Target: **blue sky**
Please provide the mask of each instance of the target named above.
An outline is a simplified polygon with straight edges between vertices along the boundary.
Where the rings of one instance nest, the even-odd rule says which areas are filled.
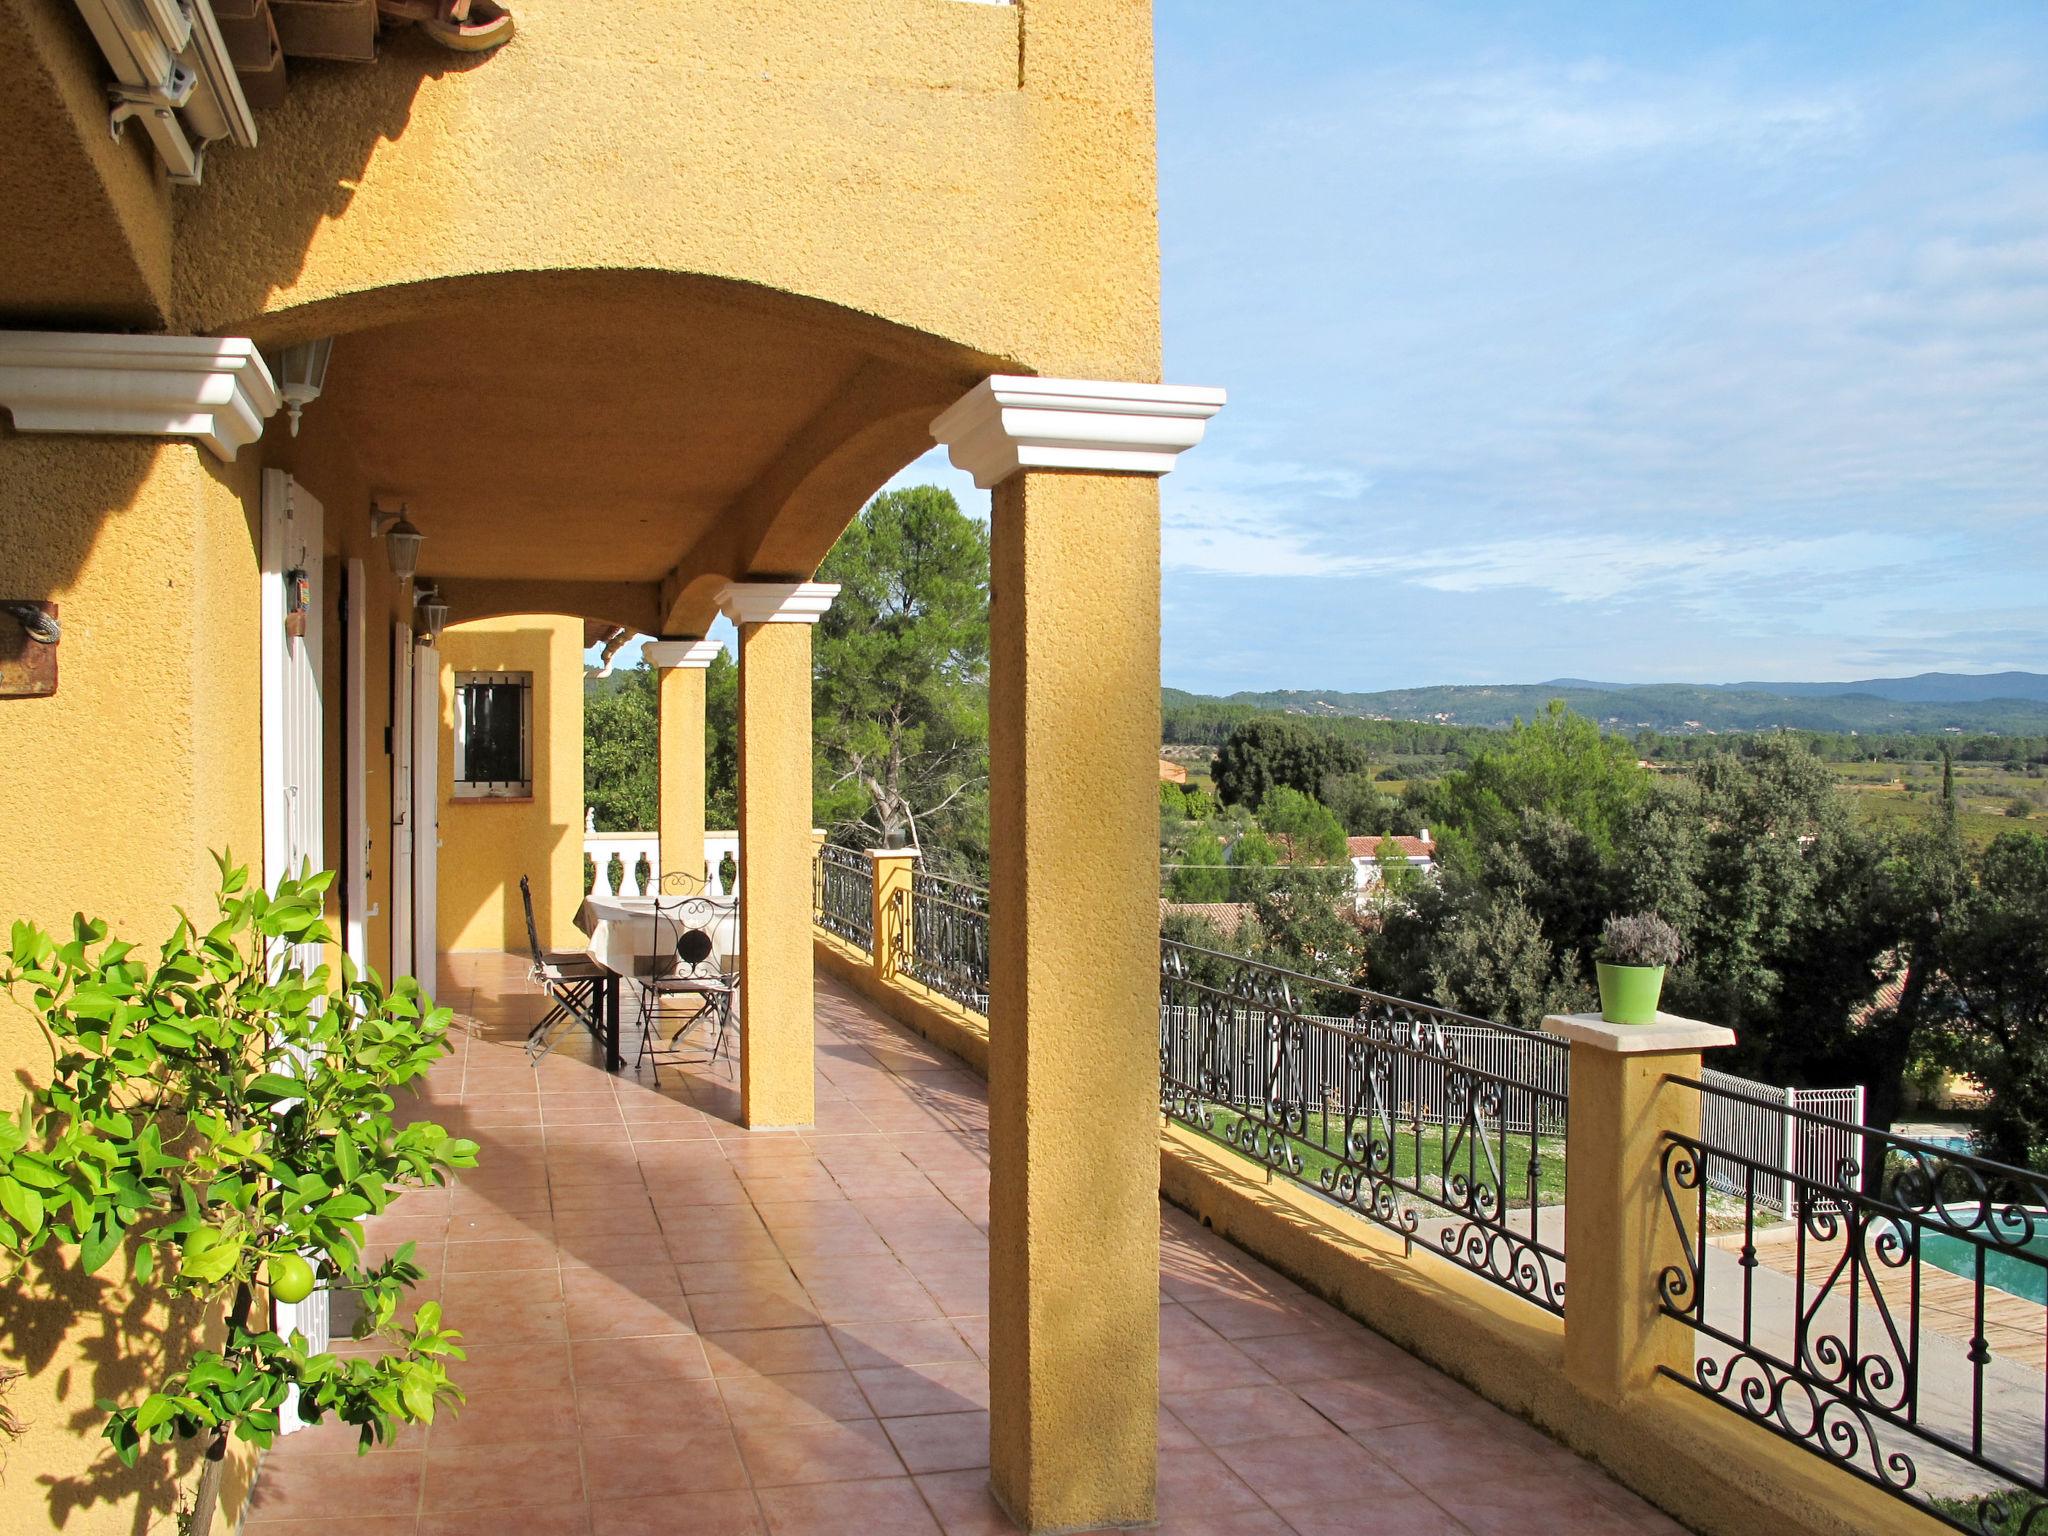
[[[1164,484],[1164,681],[1205,692],[1274,687],[1370,688],[1579,676],[1629,681],[1839,678],[1923,670],[2048,669],[2048,10],[2036,4],[1510,5],[1156,0],[1166,377],[1228,387],[1232,402]],[[985,516],[987,501],[932,454],[897,479],[948,483]]]
[[[1291,4],[1254,7],[1160,0],[1158,69],[1167,376],[1230,387],[1232,404],[1166,483],[1166,680],[1207,691],[1286,685],[1361,688],[1576,675],[1624,680],[1842,677],[1937,668],[2048,667],[2048,12],[2037,6]]]

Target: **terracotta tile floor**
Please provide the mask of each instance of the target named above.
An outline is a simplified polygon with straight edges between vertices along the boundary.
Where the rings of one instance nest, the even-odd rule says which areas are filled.
[[[508,1531],[527,1536],[1009,1532],[986,1490],[986,1102],[981,1084],[957,1064],[821,977],[817,1012],[818,1122],[814,1131],[755,1135],[735,1127],[733,1085],[723,1071],[606,1078],[584,1040],[529,1068],[519,1045],[537,1002],[513,957],[448,956],[440,996],[462,1015],[459,1048],[428,1084],[429,1113],[482,1144],[482,1167],[451,1191],[414,1194],[373,1225],[376,1245],[412,1240],[471,1356],[455,1373],[469,1395],[464,1411],[361,1459],[337,1425],[286,1437],[263,1465],[246,1528],[249,1536],[461,1536]],[[1178,1533],[1423,1536],[1497,1532],[1674,1532],[1680,1528],[1586,1463],[1163,1206],[1160,1529]]]

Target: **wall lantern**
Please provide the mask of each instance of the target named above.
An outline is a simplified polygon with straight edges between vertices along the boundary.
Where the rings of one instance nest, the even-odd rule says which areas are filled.
[[[402,582],[411,580],[417,572],[420,546],[425,536],[409,519],[407,507],[402,504],[396,513],[373,509],[371,536],[386,539],[387,557],[394,575]]]
[[[332,337],[289,346],[280,353],[277,384],[290,416],[290,431],[293,438],[299,434],[301,407],[321,397],[333,345]]]
[[[416,595],[416,633],[420,643],[429,646],[436,644],[448,622],[449,606],[441,598],[438,588],[428,585],[422,587]]]

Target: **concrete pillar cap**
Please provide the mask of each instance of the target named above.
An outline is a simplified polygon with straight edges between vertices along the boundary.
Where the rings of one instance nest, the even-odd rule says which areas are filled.
[[[1024,468],[1076,469],[1164,476],[1180,453],[1202,441],[1206,423],[1227,401],[1221,388],[999,375],[984,380],[931,423],[933,438],[948,448],[953,465],[973,475],[977,487],[989,489]]]
[[[1590,1048],[1622,1055],[1694,1052],[1736,1044],[1736,1034],[1726,1027],[1659,1012],[1654,1023],[1643,1025],[1612,1024],[1596,1014],[1549,1015],[1542,1020],[1543,1031]]]
[[[0,401],[18,431],[191,437],[224,462],[261,435],[265,421],[279,409],[283,399],[255,343],[249,339],[29,331],[0,332]]]
[[[649,641],[643,646],[643,656],[649,665],[661,669],[707,669],[723,650],[722,644],[714,639],[681,639]]]
[[[815,624],[829,608],[841,589],[839,584],[815,582],[764,582],[749,581],[728,583],[718,594],[717,605],[735,625],[779,622]]]

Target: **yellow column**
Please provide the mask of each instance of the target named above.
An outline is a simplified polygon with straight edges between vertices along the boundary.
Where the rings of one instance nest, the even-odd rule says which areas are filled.
[[[1692,1331],[1659,1311],[1658,1277],[1668,1266],[1684,1267],[1684,1245],[1664,1201],[1662,1175],[1667,1132],[1697,1138],[1700,1124],[1699,1093],[1671,1082],[1672,1077],[1698,1079],[1702,1050],[1734,1044],[1735,1036],[1725,1028],[1660,1013],[1657,1024],[1638,1026],[1610,1024],[1593,1014],[1546,1017],[1543,1028],[1570,1040],[1570,1099],[1566,1157],[1565,1250],[1567,1257],[1566,1372],[1575,1385],[1615,1403],[1649,1386],[1663,1365],[1690,1377],[1695,1353]]]
[[[872,872],[871,931],[874,937],[871,957],[874,974],[883,982],[891,982],[908,971],[912,931],[911,883],[919,855],[916,849],[871,850]]]
[[[705,878],[705,801],[706,793],[705,670],[723,648],[716,642],[702,639],[650,641],[644,649],[648,663],[660,669],[658,701],[659,889],[668,894],[687,894],[703,889]]]
[[[1030,1532],[1149,1523],[1155,1514],[1158,1339],[1158,923],[1156,777],[1159,645],[1159,502],[1156,482],[1224,401],[1221,390],[1000,376],[985,381],[932,423],[933,434],[993,497],[990,723],[991,1491]]]
[[[1031,473],[1001,483],[994,498],[991,706],[991,1449],[993,1489],[1012,1515],[1032,1532],[1151,1520],[1155,1514],[1158,1294],[1158,946],[1157,853],[1158,490],[1152,480]]]
[[[719,599],[739,631],[738,824],[743,897],[740,904],[741,1115],[749,1128],[804,1126],[813,1122],[812,835],[811,626],[839,589],[829,584],[747,582],[729,585]]]

